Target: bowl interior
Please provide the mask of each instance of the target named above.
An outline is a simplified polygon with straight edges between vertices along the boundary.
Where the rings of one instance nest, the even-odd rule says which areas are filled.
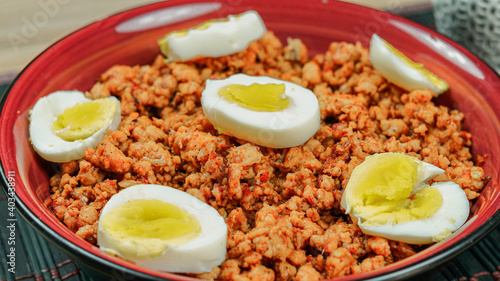
[[[308,47],[310,56],[325,52],[332,41],[360,42],[367,47],[372,33],[377,33],[415,61],[418,61],[450,83],[450,90],[436,101],[461,111],[465,114],[464,125],[473,137],[473,155],[491,154],[484,167],[491,180],[471,209],[473,217],[464,228],[445,241],[436,244],[415,256],[377,271],[359,276],[352,276],[345,279],[366,278],[380,274],[392,274],[396,270],[405,268],[409,274],[416,269],[416,264],[432,263],[431,257],[436,258],[462,250],[465,239],[470,242],[484,236],[490,226],[498,223],[500,200],[499,174],[500,136],[499,114],[500,110],[500,78],[483,63],[459,46],[429,30],[403,19],[381,12],[340,2],[320,1],[308,4],[298,0],[292,1],[177,1],[173,0],[142,7],[116,15],[86,27],[70,35],[52,46],[34,60],[16,79],[3,102],[0,124],[0,155],[4,174],[13,173],[18,178],[16,191],[22,212],[40,232],[53,241],[62,241],[78,255],[98,263],[132,269],[142,274],[177,279],[182,277],[141,268],[102,253],[98,248],[79,239],[51,214],[44,204],[50,194],[48,179],[59,167],[44,161],[35,154],[31,147],[27,130],[29,111],[38,98],[57,90],[89,90],[101,73],[116,64],[134,65],[151,63],[159,51],[157,40],[170,31],[187,28],[209,19],[218,18],[252,9],[259,12],[268,27],[285,43],[288,37],[300,38]]]

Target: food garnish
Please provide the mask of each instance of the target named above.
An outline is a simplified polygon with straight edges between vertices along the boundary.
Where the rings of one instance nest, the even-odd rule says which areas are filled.
[[[282,148],[296,146],[303,144],[318,131],[321,121],[318,100],[311,90],[290,82],[265,76],[252,76],[244,74],[235,74],[225,79],[215,80],[207,80],[205,88],[202,94],[201,101],[205,116],[220,133],[229,135],[264,146],[274,148]]]
[[[158,41],[161,50],[167,61],[185,61],[199,57],[218,57],[233,54],[242,51],[247,48],[249,44],[261,38],[266,31],[266,27],[259,14],[254,11],[247,11],[238,15],[230,15],[224,19],[218,19],[207,21],[190,29],[171,32],[166,35]]]
[[[218,266],[224,261],[226,253],[227,225],[217,211],[212,207],[189,194],[171,187],[152,184],[141,184],[126,188],[114,195],[103,208],[100,218],[97,234],[97,242],[101,249],[107,252],[124,258],[142,266],[152,269],[182,273],[201,273],[211,271],[214,266]]]
[[[430,89],[437,95],[438,95],[448,90],[449,86],[447,82],[425,68],[423,64],[414,62],[386,41],[376,34],[373,34],[370,42],[369,59],[374,69],[391,82],[409,91],[419,89]]]
[[[468,218],[469,210],[469,202],[465,193],[458,184],[450,181],[444,182],[435,182],[429,186],[427,182],[437,175],[444,173],[442,169],[413,157],[400,153],[381,153],[366,157],[364,161],[354,169],[342,196],[341,205],[359,226],[364,233],[389,239],[414,244],[426,244],[441,241],[462,226]]]
[[[43,158],[49,161],[56,162],[65,162],[83,157],[84,151],[89,147],[95,148],[102,139],[108,130],[115,130],[118,126],[121,120],[121,102],[114,96],[92,100],[86,97],[83,92],[77,91],[56,91],[44,97],[40,98],[31,110],[29,130],[31,142],[36,152]]]

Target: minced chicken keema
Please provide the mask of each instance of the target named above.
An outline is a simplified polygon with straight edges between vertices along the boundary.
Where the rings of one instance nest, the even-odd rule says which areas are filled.
[[[168,185],[193,195],[214,207],[225,219],[228,226],[227,257],[223,264],[206,273],[192,276],[204,279],[231,280],[312,280],[331,278],[373,270],[415,254],[425,247],[364,235],[344,212],[340,205],[341,196],[352,171],[368,155],[384,152],[401,152],[411,155],[446,170],[435,181],[454,181],[465,191],[469,200],[475,199],[489,179],[481,167],[488,155],[481,155],[474,159],[471,154],[472,136],[462,128],[463,114],[456,110],[435,104],[432,93],[424,89],[407,92],[389,83],[372,68],[368,59],[368,50],[359,43],[333,42],[325,53],[316,55],[309,59],[307,47],[298,39],[290,39],[285,47],[272,32],[267,32],[264,37],[250,45],[247,50],[233,55],[216,58],[200,58],[187,62],[165,64],[161,54],[150,65],[134,66],[117,65],[104,72],[86,95],[92,98],[116,95],[122,102],[122,121],[118,129],[112,132],[94,149],[87,149],[84,158],[62,164],[60,170],[50,178],[52,193],[46,205],[74,234],[95,245],[99,213],[110,197],[122,189],[141,183]],[[205,117],[199,103],[205,80],[224,78],[236,73],[269,76],[293,82],[313,90],[319,101],[322,123],[318,132],[303,145],[284,149],[270,149],[218,133]]]

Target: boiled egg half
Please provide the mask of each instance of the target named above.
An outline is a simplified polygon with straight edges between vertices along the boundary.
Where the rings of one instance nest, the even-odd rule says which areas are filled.
[[[266,76],[252,76],[244,74],[235,74],[225,79],[215,80],[207,80],[204,91],[202,93],[201,102],[205,116],[219,132],[263,146],[274,148],[283,148],[297,146],[303,144],[317,132],[321,124],[319,106],[317,98],[311,90],[290,82],[277,79]]]
[[[354,169],[341,199],[341,205],[359,226],[364,233],[389,239],[414,244],[426,244],[440,241],[447,237],[463,225],[469,216],[469,202],[465,193],[460,186],[452,182],[435,182],[429,186],[427,182],[435,176],[444,172],[442,169],[413,157],[400,153],[381,153],[366,157],[364,161]]]
[[[89,147],[96,147],[103,138],[108,130],[115,130],[121,121],[121,102],[115,97],[109,97],[92,100],[86,97],[83,92],[77,91],[57,91],[39,99],[33,107],[30,114],[30,122],[29,127],[30,139],[35,151],[43,158],[49,161],[56,162],[65,162],[83,157],[84,151]]]
[[[266,30],[265,24],[258,13],[254,11],[247,11],[238,15],[230,15],[226,18],[207,21],[199,25],[186,30],[175,31],[167,34],[162,38],[157,41],[162,52],[168,61],[185,61],[199,57],[218,57],[233,54],[245,50],[250,43],[259,39],[265,34]]]
[[[181,273],[201,273],[211,271],[213,267],[220,265],[225,260],[226,252],[227,226],[224,220],[214,208],[185,192],[166,186],[150,184],[142,184],[129,187],[112,196],[103,209],[98,223],[97,242],[101,249],[111,254],[116,255],[140,265],[151,269]]]
[[[449,86],[447,82],[425,68],[423,64],[414,62],[386,41],[376,34],[373,34],[370,41],[369,54],[369,59],[374,69],[391,82],[409,91],[419,89],[430,89],[436,94],[440,94],[448,90]]]

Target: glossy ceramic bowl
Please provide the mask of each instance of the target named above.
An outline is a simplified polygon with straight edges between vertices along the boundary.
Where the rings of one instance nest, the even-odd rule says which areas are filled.
[[[89,90],[100,74],[114,64],[150,64],[159,51],[156,41],[169,31],[187,28],[209,19],[218,18],[252,9],[259,11],[267,26],[285,43],[287,37],[300,38],[310,48],[310,55],[324,53],[331,41],[361,42],[367,47],[372,33],[377,33],[414,60],[424,63],[426,67],[449,82],[451,90],[439,98],[437,102],[461,110],[465,115],[465,126],[473,136],[473,154],[491,154],[484,167],[491,180],[473,206],[472,217],[464,227],[448,239],[432,246],[416,255],[373,272],[345,277],[341,280],[369,280],[422,278],[422,274],[432,273],[482,238],[500,222],[500,191],[499,179],[500,157],[500,78],[481,61],[456,44],[432,31],[407,20],[382,12],[341,2],[290,0],[275,1],[261,0],[193,0],[181,1],[173,0],[133,9],[102,20],[76,31],[50,47],[29,64],[18,76],[1,101],[0,132],[0,155],[3,186],[7,191],[9,180],[15,179],[16,207],[31,225],[45,238],[64,251],[89,273],[102,276],[96,280],[113,279],[162,279],[185,280],[183,276],[149,270],[106,254],[73,234],[44,206],[44,202],[49,196],[48,178],[58,166],[42,161],[31,148],[27,131],[29,110],[39,98],[57,90]]]

